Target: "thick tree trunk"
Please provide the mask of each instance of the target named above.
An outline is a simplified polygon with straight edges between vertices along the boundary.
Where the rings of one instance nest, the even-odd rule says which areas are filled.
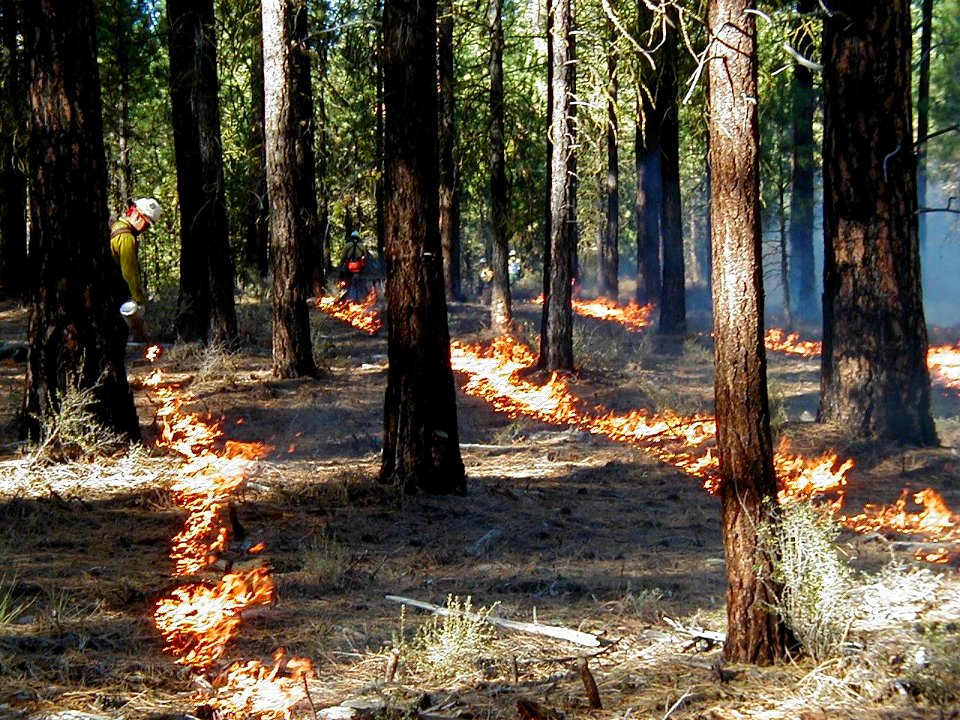
[[[181,216],[181,272],[177,327],[182,338],[233,346],[237,338],[237,325],[233,291],[233,267],[229,247],[220,127],[216,41],[213,0],[167,0],[167,14],[169,29],[170,83],[179,204]]]
[[[551,0],[549,11],[549,81],[551,102],[549,136],[552,141],[549,154],[548,245],[545,255],[545,292],[539,363],[544,370],[573,370],[572,319],[572,289],[575,235],[573,228],[574,193],[571,166],[573,154],[572,93],[570,84],[572,77],[572,15],[571,0]]]
[[[917,216],[916,159],[912,151],[910,6],[907,0],[865,4],[845,0],[832,5],[833,14],[824,17],[824,224],[825,228],[824,325],[819,420],[837,422],[857,436],[883,438],[911,444],[928,445],[938,442],[930,410],[930,383],[926,360],[928,345],[921,290]]]
[[[814,157],[815,147],[813,124],[816,101],[812,70],[803,64],[794,63],[791,89],[793,112],[793,179],[790,197],[790,218],[789,241],[791,265],[790,272],[790,283],[795,292],[796,316],[803,321],[815,321],[819,316],[814,255],[814,180],[815,172]],[[809,25],[812,16],[819,8],[816,0],[797,0],[797,12],[801,17],[796,39],[796,50],[809,60],[815,48]]]
[[[612,21],[608,19],[607,24],[608,39],[607,62],[608,75],[606,140],[607,144],[607,170],[603,187],[605,199],[605,223],[598,254],[599,262],[599,294],[612,300],[619,300],[619,171],[618,136],[619,125],[617,112],[618,90],[616,38],[618,33]]]
[[[440,227],[446,295],[448,301],[463,301],[460,266],[460,244],[459,181],[454,151],[456,139],[455,117],[454,24],[454,10],[452,0],[440,0],[438,8],[439,18],[438,53],[439,105],[440,218]]]
[[[683,335],[686,330],[685,266],[681,203],[679,141],[679,113],[677,93],[677,30],[669,29],[661,52],[662,66],[655,101],[661,113],[662,123],[659,136],[661,151],[662,204],[661,227],[663,254],[662,292],[659,328],[660,335],[675,336]]]
[[[711,0],[708,12],[709,32],[713,39],[709,52],[712,191],[714,333],[715,339],[715,394],[720,460],[722,522],[727,569],[727,635],[723,651],[725,661],[770,664],[782,659],[787,651],[788,633],[775,612],[778,592],[770,557],[760,545],[758,533],[762,525],[773,522],[777,491],[770,431],[763,329],[763,298],[759,191],[759,135],[756,104],[757,88],[756,26],[752,0]]]
[[[459,447],[455,390],[450,362],[448,325],[439,230],[439,189],[437,147],[438,103],[436,77],[436,0],[386,0],[384,11],[385,198],[389,365],[384,410],[384,441],[380,480],[410,494],[418,490],[436,494],[465,493],[465,475]]]
[[[294,14],[299,5],[297,0],[262,0],[265,104],[265,129],[268,189],[271,210],[269,221],[272,272],[273,316],[273,374],[277,377],[314,376],[317,370],[313,357],[307,301],[310,285],[309,245],[308,226],[299,208],[303,149],[299,137],[304,119],[299,114],[302,88],[297,87],[299,68],[294,55],[301,52]]]
[[[502,0],[488,0],[487,16],[490,45],[490,53],[488,65],[490,78],[490,116],[489,135],[491,168],[490,174],[492,242],[491,267],[494,273],[491,283],[491,325],[502,332],[508,332],[512,323],[512,307],[509,277],[508,206],[505,151],[503,61],[504,37],[502,23]]]
[[[0,209],[0,296],[27,301],[31,279],[25,271],[27,266],[27,233],[26,229],[27,177],[21,168],[25,148],[15,140],[25,136],[27,116],[24,100],[22,76],[24,70],[23,55],[18,42],[18,4],[12,0],[4,0],[0,7],[0,35],[4,64],[2,68],[3,90],[0,98]]]
[[[124,364],[126,329],[119,314],[120,299],[113,296],[113,267],[108,248],[106,170],[94,13],[92,0],[38,0],[24,4],[24,46],[29,68],[29,99],[31,122],[29,142],[31,237],[29,278],[35,279],[28,333],[29,345],[21,428],[26,435],[38,440],[43,420],[56,412],[68,388],[93,389],[95,403],[88,408],[104,425],[138,441],[141,434]]]

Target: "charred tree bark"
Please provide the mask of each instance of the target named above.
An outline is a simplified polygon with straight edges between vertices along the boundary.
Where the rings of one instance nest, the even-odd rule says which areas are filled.
[[[301,75],[296,54],[301,53],[295,15],[299,7],[298,0],[262,0],[265,104],[265,128],[268,192],[271,210],[269,220],[272,274],[273,344],[273,374],[277,377],[315,376],[317,371],[313,356],[307,302],[310,286],[310,276],[308,223],[298,204],[301,199],[302,146],[299,137],[304,119],[300,116],[302,88],[296,86]]]
[[[31,232],[30,267],[26,275],[34,280],[28,332],[28,356],[21,420],[24,435],[38,440],[43,419],[56,412],[69,389],[92,390],[95,402],[88,408],[101,423],[135,441],[140,439],[140,429],[124,365],[126,330],[118,311],[121,300],[113,295],[112,264],[106,239],[108,232],[107,181],[94,14],[92,0],[40,0],[22,4],[24,15],[24,47],[29,69],[28,83],[30,116],[29,157]]]
[[[774,520],[777,492],[770,430],[763,329],[763,299],[759,186],[759,134],[757,116],[757,60],[755,19],[752,0],[710,0],[708,11],[709,33],[714,39],[709,50],[710,141],[712,176],[713,279],[717,440],[720,455],[721,507],[726,562],[728,631],[723,651],[725,661],[771,665],[786,656],[789,635],[776,614],[777,594],[771,559],[759,542],[758,529]]]
[[[616,39],[617,32],[612,20],[607,19],[608,42],[607,59],[608,82],[607,95],[607,125],[606,130],[607,152],[607,170],[604,185],[605,207],[605,223],[598,254],[599,262],[599,294],[617,302],[619,295],[619,170],[618,137],[619,122],[617,112],[618,88]]]
[[[790,250],[790,285],[794,289],[796,316],[803,321],[814,321],[819,317],[814,256],[814,159],[815,147],[813,124],[816,101],[812,70],[803,64],[794,63],[791,87],[793,111],[793,176],[790,204],[789,246]],[[809,59],[814,50],[814,40],[809,26],[813,15],[818,9],[817,0],[798,0],[796,7],[800,20],[795,42],[797,51]]]
[[[917,217],[916,158],[912,150],[910,5],[904,0],[864,5],[847,0],[833,4],[833,13],[824,17],[824,224],[825,228],[824,323],[819,420],[838,422],[858,437],[877,437],[915,445],[935,445],[937,438],[930,410],[930,383],[926,360],[928,342],[922,302]]]
[[[438,4],[439,21],[438,48],[439,110],[440,211],[440,229],[443,258],[446,297],[450,302],[463,300],[460,265],[460,192],[457,165],[454,151],[456,138],[455,119],[455,81],[454,58],[454,10],[452,0],[440,0]]]
[[[503,61],[504,39],[502,23],[502,0],[489,0],[487,8],[487,18],[490,43],[490,54],[488,62],[490,81],[490,103],[489,147],[491,167],[490,173],[492,248],[491,266],[494,274],[491,283],[491,325],[502,332],[508,331],[512,323],[512,305],[509,279],[508,200],[508,191],[505,164],[505,139]]]
[[[571,168],[574,141],[572,118],[572,13],[571,0],[551,0],[548,9],[548,65],[550,93],[549,163],[548,231],[545,258],[545,291],[540,343],[539,366],[545,370],[573,370],[572,319],[572,282],[574,275],[575,235],[573,227],[574,192]]]
[[[437,147],[438,102],[436,76],[436,0],[387,0],[384,7],[383,36],[385,123],[385,198],[389,368],[384,408],[384,441],[380,480],[410,494],[419,490],[435,494],[463,494],[466,488],[463,462],[460,455],[455,390],[450,362],[449,337],[439,230],[439,189]]]
[[[212,0],[167,0],[167,14],[169,29],[170,85],[181,226],[181,272],[177,327],[181,337],[231,346],[237,341],[237,323],[233,291],[234,277],[229,245],[220,128],[220,114],[218,94],[216,35]]]
[[[25,162],[25,147],[15,139],[25,137],[28,122],[24,97],[23,74],[25,70],[22,51],[18,43],[19,22],[18,9],[21,3],[5,0],[0,5],[0,41],[2,45],[2,63],[3,91],[0,97],[0,254],[0,296],[27,301],[32,278],[27,273],[27,222],[26,217],[27,195],[27,176],[23,169]]]
[[[686,332],[685,265],[681,205],[679,142],[679,113],[677,93],[677,22],[674,27],[667,30],[664,45],[660,54],[662,65],[655,101],[661,113],[662,123],[660,131],[662,196],[661,230],[663,254],[662,291],[659,330],[660,335],[678,336]]]

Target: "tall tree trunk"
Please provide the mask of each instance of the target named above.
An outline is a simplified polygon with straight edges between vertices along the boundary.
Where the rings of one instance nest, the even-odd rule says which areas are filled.
[[[23,433],[38,440],[43,419],[56,412],[68,389],[92,389],[95,402],[88,408],[100,422],[136,441],[140,438],[139,424],[124,366],[126,330],[118,311],[121,300],[113,295],[113,268],[106,239],[108,234],[107,179],[93,2],[89,0],[39,0],[23,3],[24,48],[29,70],[28,86],[31,122],[29,144],[31,234],[30,267],[25,275],[35,279],[28,330],[28,356],[21,420]]]
[[[245,266],[254,269],[259,277],[266,278],[269,271],[269,200],[267,194],[266,159],[264,128],[265,101],[264,96],[262,26],[261,18],[258,13],[253,21],[255,27],[252,52],[250,130],[248,140],[248,175],[249,193],[247,205],[245,237]]]
[[[820,313],[816,290],[816,277],[814,257],[814,159],[815,147],[813,124],[816,101],[812,69],[798,62],[794,64],[791,86],[793,134],[793,178],[790,199],[790,218],[789,241],[791,261],[791,285],[795,290],[795,305],[797,318],[809,322],[817,319]],[[795,43],[797,51],[804,57],[809,59],[814,50],[814,39],[809,27],[813,15],[819,8],[816,0],[797,0],[796,6],[800,21]]]
[[[237,324],[233,291],[233,268],[229,245],[220,128],[219,89],[213,0],[167,0],[167,14],[169,29],[170,85],[181,224],[181,276],[177,328],[183,338],[232,345],[237,341]]]
[[[447,301],[463,300],[460,267],[459,181],[454,150],[456,138],[455,121],[454,19],[454,9],[452,0],[439,0],[438,7],[439,20],[438,51],[439,125],[440,228]]]
[[[18,43],[18,7],[22,4],[11,0],[4,0],[0,6],[0,39],[2,43],[3,63],[2,69],[3,89],[0,99],[0,253],[0,296],[27,301],[32,279],[25,271],[27,267],[27,232],[26,228],[27,176],[23,169],[25,148],[15,140],[24,137],[28,121],[24,99],[22,76],[24,70],[23,55]]]
[[[317,161],[316,166],[318,229],[313,245],[314,249],[313,263],[314,267],[313,286],[315,294],[322,295],[329,275],[333,270],[331,240],[330,204],[331,200],[328,172],[329,162],[329,145],[328,122],[325,93],[321,90],[317,96],[317,131],[315,140]],[[329,67],[328,59],[330,39],[325,35],[319,39],[317,48],[318,64],[317,73],[321,89],[327,87]],[[317,27],[325,27],[328,21],[328,2],[319,2],[318,6]]]
[[[309,2],[305,0],[295,0],[293,4],[293,32],[290,58],[292,75],[291,103],[297,130],[293,137],[297,167],[295,175],[295,201],[305,243],[306,268],[308,275],[308,287],[316,291],[325,285],[325,273],[319,244],[322,240],[318,209],[316,175],[315,135],[314,131],[315,125],[311,63]]]
[[[570,85],[572,70],[572,0],[550,0],[548,28],[549,49],[550,95],[551,102],[549,135],[552,140],[549,156],[549,186],[547,251],[545,255],[545,297],[541,332],[539,366],[546,370],[573,370],[572,319],[572,290],[574,249],[572,243],[575,237],[573,229],[574,191],[571,170],[574,140],[572,133],[572,91]]]
[[[725,661],[771,665],[786,656],[789,634],[775,611],[779,589],[773,578],[772,560],[759,541],[760,528],[774,522],[777,494],[770,429],[763,329],[763,299],[759,178],[759,135],[757,115],[757,45],[753,0],[710,0],[708,11],[709,34],[713,40],[708,51],[712,185],[714,335],[715,339],[715,396],[721,483],[720,492],[727,580],[727,637],[722,648]]]
[[[619,121],[617,113],[618,91],[617,62],[617,51],[616,47],[617,31],[612,21],[608,17],[607,24],[608,43],[607,56],[608,85],[607,92],[607,123],[606,130],[607,152],[607,169],[604,185],[604,194],[606,202],[605,226],[598,254],[599,260],[599,294],[615,301],[619,298],[619,175],[618,138]]]
[[[383,19],[384,55],[386,240],[388,321],[388,374],[384,410],[384,439],[380,480],[410,494],[419,489],[433,494],[465,492],[465,476],[459,448],[455,390],[450,362],[448,325],[439,230],[439,189],[437,147],[438,101],[436,79],[436,0],[386,0]]]
[[[116,141],[117,145],[116,188],[117,195],[114,199],[115,207],[125,207],[126,202],[133,193],[133,173],[130,155],[130,119],[129,106],[131,93],[130,76],[130,55],[128,47],[131,42],[130,29],[132,21],[129,2],[115,3],[111,9],[113,14],[111,39],[114,45],[114,53],[117,66],[118,78],[117,90],[119,102],[117,109]]]
[[[650,66],[642,55],[638,60],[641,65],[639,85],[637,89],[636,124],[634,158],[637,178],[634,202],[634,210],[637,226],[637,277],[635,295],[636,302],[642,305],[660,302],[662,285],[660,226],[662,199],[660,129],[662,118],[660,110],[653,101],[656,83],[656,68]],[[643,2],[638,2],[638,27],[645,27],[652,12]]]
[[[863,4],[849,0],[836,0],[824,20],[824,224],[825,228],[824,323],[819,420],[837,422],[857,436],[883,438],[911,444],[930,445],[937,442],[930,406],[930,383],[926,360],[928,342],[922,302],[917,217],[916,158],[912,150],[910,6],[908,0]]]
[[[487,17],[490,45],[490,54],[488,64],[490,80],[490,118],[489,133],[492,246],[491,266],[494,274],[491,283],[491,325],[502,332],[508,332],[512,323],[512,305],[509,278],[508,193],[505,163],[505,129],[504,106],[503,64],[504,37],[502,23],[502,0],[488,0]]]
[[[385,258],[386,253],[385,242],[385,206],[386,202],[384,182],[385,172],[384,143],[385,122],[384,113],[384,61],[383,0],[376,0],[377,15],[380,20],[377,27],[377,63],[375,71],[376,81],[376,102],[375,121],[376,131],[375,146],[377,175],[375,185],[377,244],[378,257]]]
[[[277,377],[314,376],[317,370],[313,357],[307,301],[310,287],[309,238],[305,218],[299,208],[302,164],[300,154],[302,150],[298,137],[302,129],[300,110],[299,65],[294,55],[300,52],[295,13],[299,7],[299,0],[262,0],[262,15],[264,58],[265,126],[268,190],[271,210],[269,221],[272,272],[273,316],[273,374]]]
[[[927,138],[929,129],[930,81],[932,19],[933,0],[921,0],[921,42],[919,66],[917,106],[917,175],[918,203],[920,212],[918,228],[920,247],[924,247],[926,239],[926,214],[921,211],[926,207],[927,189],[926,185],[927,147]]]
[[[679,113],[677,93],[677,29],[680,23],[675,22],[673,27],[668,29],[660,56],[662,60],[662,69],[657,88],[656,103],[662,114],[662,123],[660,131],[661,171],[663,198],[661,224],[663,255],[662,297],[659,330],[660,335],[678,336],[686,332],[685,270],[681,204],[679,142]]]

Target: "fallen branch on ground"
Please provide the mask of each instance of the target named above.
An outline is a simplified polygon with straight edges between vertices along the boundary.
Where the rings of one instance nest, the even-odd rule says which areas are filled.
[[[484,620],[496,626],[515,631],[541,635],[563,640],[590,647],[596,647],[600,646],[600,640],[594,635],[562,627],[508,620],[492,616],[463,612],[440,606],[395,595],[386,595],[385,599],[391,601],[430,611],[440,615],[459,615],[467,617],[472,620]]]

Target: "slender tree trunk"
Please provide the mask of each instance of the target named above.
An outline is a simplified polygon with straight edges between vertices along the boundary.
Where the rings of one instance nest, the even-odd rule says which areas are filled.
[[[315,126],[311,61],[311,50],[309,44],[310,21],[308,0],[295,0],[293,4],[293,32],[290,58],[292,75],[291,103],[297,130],[293,137],[297,167],[295,174],[296,209],[300,216],[308,277],[308,287],[316,291],[325,285],[325,270],[319,245],[322,241],[318,209],[316,175],[315,135],[314,130]]]
[[[298,137],[301,131],[300,100],[298,61],[294,56],[300,52],[295,15],[299,5],[298,0],[262,0],[265,104],[265,129],[268,189],[271,209],[269,221],[272,273],[273,313],[273,374],[277,377],[314,376],[317,371],[313,356],[307,302],[310,286],[308,225],[298,205],[300,198],[302,160],[299,154],[303,150]]]
[[[27,194],[27,177],[22,168],[25,148],[15,140],[25,136],[28,122],[24,98],[22,76],[24,71],[23,54],[18,43],[18,3],[13,0],[4,0],[0,6],[0,35],[4,64],[2,68],[3,90],[0,100],[0,246],[2,250],[0,257],[0,295],[24,301],[28,299],[33,279],[27,274],[27,231],[26,216]]]
[[[618,139],[619,122],[617,113],[618,91],[617,62],[617,51],[616,47],[617,31],[612,21],[607,19],[608,44],[607,57],[608,83],[606,141],[607,139],[607,170],[604,185],[604,193],[606,202],[605,225],[598,254],[599,260],[599,294],[615,301],[619,298],[619,170]]]
[[[714,330],[715,342],[715,394],[720,462],[722,519],[727,571],[727,637],[722,648],[725,661],[771,665],[786,655],[790,635],[775,613],[779,588],[773,579],[772,559],[761,546],[758,533],[763,526],[774,522],[777,493],[770,429],[763,330],[763,301],[759,178],[759,135],[757,115],[757,45],[753,0],[710,0],[708,12],[709,35],[714,39],[709,49],[712,192]]]
[[[786,181],[781,164],[778,180],[778,205],[777,209],[780,264],[780,278],[782,289],[784,322],[787,330],[793,330],[793,316],[791,306],[790,268],[788,246],[787,211],[785,194],[786,190]]]
[[[377,63],[375,72],[376,76],[376,136],[375,140],[377,177],[375,187],[377,238],[377,250],[379,258],[385,258],[386,251],[385,244],[385,206],[386,202],[384,182],[385,172],[384,143],[385,124],[384,111],[384,63],[383,4],[384,0],[376,0],[377,15],[380,19],[377,31]]]
[[[656,103],[662,114],[662,124],[660,132],[661,162],[661,173],[663,194],[661,225],[663,256],[662,297],[659,327],[660,335],[675,336],[683,335],[686,331],[685,270],[681,204],[679,142],[679,113],[677,93],[677,30],[670,28],[667,33],[661,55],[663,65],[657,89]]]
[[[266,278],[269,271],[269,200],[267,194],[267,184],[264,127],[264,102],[262,26],[259,13],[254,20],[255,36],[252,41],[253,45],[251,79],[251,103],[248,161],[248,182],[250,187],[247,205],[245,244],[245,264],[256,271],[261,278]]]
[[[215,343],[231,346],[237,341],[237,324],[233,291],[233,266],[230,254],[223,169],[218,91],[216,38],[213,0],[168,0],[171,103],[177,168],[177,182],[181,220],[181,279],[177,326],[181,337],[203,341],[208,338]]]
[[[932,12],[933,0],[921,0],[921,41],[918,82],[917,111],[917,174],[918,204],[921,211],[927,206],[927,171],[927,140],[929,124],[931,43],[932,27]],[[926,214],[921,212],[918,218],[918,227],[920,247],[924,247],[926,239]]]
[[[456,138],[455,117],[454,22],[453,0],[440,0],[438,4],[439,22],[438,49],[439,121],[440,201],[440,228],[443,256],[446,296],[448,301],[463,300],[460,267],[460,253],[459,182],[454,151]]]
[[[316,147],[317,159],[316,176],[318,196],[318,223],[317,236],[314,240],[314,272],[313,281],[315,294],[322,295],[329,275],[333,271],[331,241],[330,204],[331,200],[330,185],[328,176],[329,158],[329,145],[328,122],[325,94],[323,90],[327,87],[329,67],[328,57],[330,41],[323,37],[319,40],[317,49],[318,61],[318,74],[321,90],[317,95],[317,120]],[[325,27],[328,21],[328,2],[319,2],[316,27]]]
[[[386,0],[383,19],[384,53],[386,239],[389,365],[384,410],[384,439],[380,480],[410,494],[418,489],[435,494],[465,493],[465,476],[459,448],[455,390],[450,362],[449,340],[439,228],[439,188],[437,148],[438,103],[436,77],[436,0]]]
[[[638,60],[641,65],[640,82],[637,91],[636,128],[634,154],[637,179],[634,206],[637,228],[637,275],[635,299],[638,304],[659,303],[661,299],[661,254],[660,227],[662,200],[660,129],[662,118],[660,110],[652,100],[656,81],[654,69],[642,55]],[[641,1],[638,5],[638,27],[645,27],[652,12]]]
[[[910,444],[929,445],[938,442],[930,410],[930,383],[926,360],[928,342],[922,302],[917,217],[916,159],[912,149],[910,4],[905,0],[866,4],[838,0],[824,19],[824,224],[825,228],[824,323],[819,420],[837,422],[856,436],[884,438]]]
[[[488,0],[487,15],[490,43],[490,53],[488,65],[490,80],[490,117],[489,134],[491,171],[490,180],[492,237],[492,259],[491,266],[494,274],[491,283],[491,325],[502,332],[508,331],[512,323],[512,309],[509,279],[508,205],[505,154],[503,63],[504,38],[502,23],[502,0]]]
[[[23,4],[25,54],[29,69],[28,87],[31,123],[29,141],[31,242],[28,278],[35,278],[28,330],[29,346],[21,420],[22,433],[38,440],[43,419],[56,412],[69,389],[92,390],[95,402],[88,408],[100,422],[136,441],[140,438],[139,424],[124,366],[126,330],[118,311],[121,300],[113,295],[112,264],[106,239],[108,234],[107,181],[94,12],[92,0],[38,0]]]
[[[119,78],[118,88],[119,100],[117,123],[117,190],[116,207],[124,207],[127,199],[133,194],[133,173],[130,155],[130,121],[129,106],[131,90],[130,81],[130,58],[128,48],[130,42],[129,31],[131,22],[129,6],[125,3],[115,5],[114,10],[112,37]]]
[[[798,318],[808,322],[816,320],[819,316],[814,255],[814,157],[815,147],[813,124],[816,101],[812,70],[803,64],[794,63],[791,87],[793,114],[793,179],[790,200],[790,220],[789,239],[791,262],[791,286],[796,289],[795,305]],[[798,0],[796,5],[801,24],[796,35],[796,50],[809,60],[814,50],[814,39],[809,27],[813,15],[819,8],[816,0]]]
[[[573,231],[574,191],[571,170],[574,140],[572,133],[572,94],[570,85],[572,62],[572,0],[551,0],[548,12],[550,16],[548,33],[550,41],[549,81],[551,105],[549,135],[552,141],[549,158],[550,192],[548,207],[549,218],[545,273],[544,321],[541,332],[539,365],[544,370],[573,370],[572,318],[572,290],[574,249],[571,244],[575,236]]]

